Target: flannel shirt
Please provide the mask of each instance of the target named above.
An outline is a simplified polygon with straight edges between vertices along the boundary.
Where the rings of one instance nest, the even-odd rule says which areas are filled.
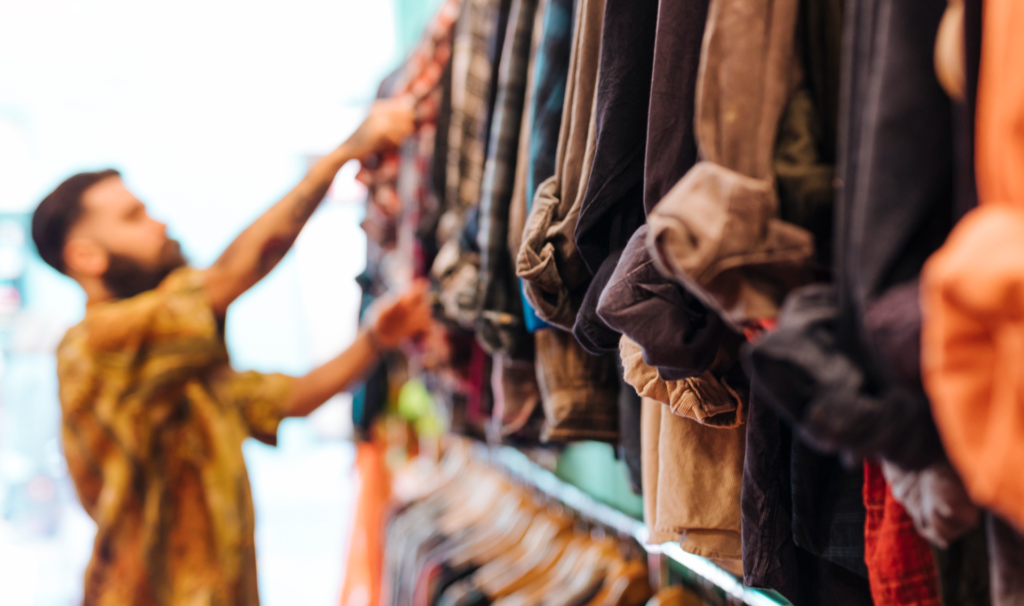
[[[382,87],[379,96],[397,98],[408,95],[414,99],[416,120],[420,136],[431,136],[423,130],[432,127],[437,118],[441,103],[441,82],[446,67],[451,59],[453,30],[459,13],[461,0],[445,0],[417,48],[412,52],[405,62]],[[381,225],[396,219],[403,206],[397,190],[398,167],[400,163],[398,150],[393,150],[365,159],[358,178],[369,190],[369,203],[372,213],[379,217],[372,224],[376,229],[366,229],[373,239],[379,234],[393,233],[395,229]]]
[[[509,211],[516,170],[516,159],[522,122],[528,68],[539,0],[513,0],[499,71],[497,97],[491,128],[488,155],[485,166],[477,242],[480,253],[480,270],[478,276],[476,303],[483,310],[477,326],[481,343],[491,351],[511,351],[517,348],[516,343],[526,336],[518,303],[518,292],[507,244]]]
[[[478,204],[484,168],[493,68],[493,60],[488,51],[498,17],[498,2],[494,0],[466,0],[455,29],[452,54],[452,75],[451,116],[449,128],[445,202],[446,207],[457,212]]]

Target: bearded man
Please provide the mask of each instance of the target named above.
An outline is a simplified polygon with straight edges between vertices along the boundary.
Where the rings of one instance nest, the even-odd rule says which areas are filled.
[[[66,180],[41,202],[32,219],[32,234],[40,256],[54,268],[77,281],[88,297],[84,320],[68,332],[57,351],[63,443],[70,473],[84,508],[97,524],[97,533],[85,580],[85,606],[258,605],[252,500],[241,447],[248,436],[273,444],[279,422],[287,416],[304,416],[358,380],[375,363],[380,352],[428,330],[431,319],[422,282],[386,304],[346,351],[303,377],[233,371],[222,334],[229,304],[267,275],[284,256],[346,162],[398,145],[413,129],[413,113],[407,101],[386,101],[375,104],[364,122],[347,141],[317,163],[299,185],[242,232],[213,265],[204,271],[189,267],[164,225],[151,217],[114,170],[79,174]]]

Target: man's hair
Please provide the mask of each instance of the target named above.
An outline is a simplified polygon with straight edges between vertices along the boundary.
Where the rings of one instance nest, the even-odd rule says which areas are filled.
[[[81,218],[83,214],[82,198],[87,189],[108,178],[121,176],[116,169],[107,169],[103,171],[79,173],[67,179],[41,201],[32,217],[32,237],[40,257],[52,267],[62,273],[67,274],[63,253],[70,231]]]

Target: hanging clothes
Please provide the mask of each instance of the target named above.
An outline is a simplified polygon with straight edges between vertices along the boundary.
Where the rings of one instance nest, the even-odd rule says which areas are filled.
[[[384,461],[384,445],[373,441],[360,443],[357,447],[354,469],[358,484],[355,510],[349,535],[347,562],[342,589],[340,605],[362,604],[366,606],[377,606],[382,603],[381,596],[384,551],[383,540],[385,514],[390,498],[390,475]]]
[[[473,330],[479,313],[476,294],[480,261],[477,240],[479,206],[491,119],[497,90],[495,83],[500,50],[503,46],[510,0],[465,0],[454,33],[451,66],[452,79],[451,106],[446,144],[447,149],[445,191],[443,202],[444,211],[438,222],[437,237],[441,247],[430,271],[441,285],[443,306],[447,316],[463,328]]]
[[[932,551],[927,542],[913,529],[911,520],[902,506],[893,496],[885,480],[880,464],[866,461],[865,466],[864,498],[867,509],[865,555],[875,606],[911,604],[923,606],[937,606],[941,604],[936,566]]]
[[[642,503],[649,540],[707,557],[751,586],[778,590],[798,606],[1022,603],[1024,481],[1014,483],[1015,434],[1024,424],[1015,397],[1013,298],[1016,239],[1024,224],[1015,201],[1018,98],[1024,87],[1011,69],[1019,45],[1010,34],[1024,15],[1004,0],[967,0],[918,3],[872,0],[461,0],[448,66],[399,68],[380,89],[385,96],[404,89],[409,73],[430,73],[422,106],[441,132],[426,124],[396,159],[370,170],[368,289],[371,297],[396,276],[431,266],[440,288],[437,306],[444,321],[430,347],[425,384],[446,403],[454,430],[493,443],[603,441],[616,445]],[[540,511],[531,495],[475,462],[447,458],[433,479],[437,484],[395,517],[388,528],[387,604],[639,604],[639,562],[611,562],[611,543],[574,531],[574,515]],[[631,584],[638,593],[628,600],[611,588]],[[436,191],[425,187],[432,156]],[[391,380],[408,372],[397,358]],[[375,387],[386,403],[388,378]]]
[[[378,93],[378,97],[398,98],[407,96],[413,100],[419,130],[432,128],[442,112],[444,101],[442,81],[451,57],[453,29],[460,10],[460,0],[445,0],[425,32],[422,40],[405,61],[382,85]],[[376,155],[362,161],[358,179],[369,188],[369,208],[377,210],[392,218],[398,213],[401,204],[397,190],[397,181],[399,170],[399,153],[395,151]]]
[[[802,433],[824,447],[869,456],[879,456],[910,469],[919,469],[936,461],[942,455],[927,402],[913,368],[903,380],[892,372],[904,362],[886,363],[876,353],[896,334],[909,335],[896,341],[913,346],[913,334],[920,321],[917,302],[889,290],[913,280],[926,257],[946,235],[951,219],[949,171],[953,156],[949,131],[934,125],[951,123],[949,102],[935,80],[932,59],[933,41],[943,7],[930,4],[910,5],[881,2],[850,3],[845,26],[848,32],[846,108],[841,156],[841,198],[836,227],[837,292],[829,293],[817,286],[793,293],[785,307],[795,316],[780,315],[778,329],[751,346],[751,367],[763,376],[767,400],[788,409],[783,413],[801,425],[805,419],[824,419],[817,407],[835,407],[832,416],[842,414],[846,422],[828,428],[802,428]],[[889,360],[913,360],[915,351],[894,351]],[[879,310],[867,321],[873,303]],[[878,40],[886,41],[886,53]]]
[[[1024,45],[1013,29],[1024,21],[1023,8],[1012,2],[990,1],[985,3],[982,60],[978,93],[976,160],[980,206],[958,223],[945,245],[928,261],[923,278],[926,318],[923,331],[925,382],[950,460],[962,475],[971,496],[981,505],[989,507],[1020,528],[1024,528],[1024,482],[1020,481],[1016,462],[1024,460],[1024,451],[1017,438],[1024,427],[1024,408],[1015,386],[1019,372],[1011,369],[1018,355],[1014,300],[1018,271],[1020,234],[1024,222],[1021,202],[1024,198],[1024,183],[1020,170],[1023,146],[1014,126],[1021,122],[1021,111],[1014,101],[1024,89],[1016,63],[1024,54]]]
[[[801,76],[794,46],[799,2],[786,1],[713,0],[710,5],[697,92],[696,131],[702,158],[650,213],[648,245],[661,272],[677,280],[738,329],[764,318],[774,318],[785,293],[808,280],[806,265],[813,253],[813,238],[804,229],[780,220],[772,163],[779,120]]]
[[[590,274],[596,274],[610,253],[622,249],[633,232],[644,222],[643,187],[647,124],[658,5],[657,0],[606,0],[604,22],[601,37],[597,84],[594,100],[594,149],[591,169],[583,187],[573,238],[580,255]]]
[[[644,394],[652,394],[666,397],[666,387],[651,389],[651,384],[658,381],[656,370],[645,365],[632,349],[627,339],[623,338],[623,365],[626,382],[633,386],[644,399],[641,427],[644,473],[645,521],[651,530],[651,542],[678,540],[684,550],[718,561],[733,571],[741,570],[740,495],[743,469],[745,429],[740,426],[716,427],[676,414],[670,406],[688,399],[692,401],[708,396],[694,390],[692,383],[681,387],[674,402],[654,400]]]
[[[597,313],[607,326],[642,346],[644,363],[657,367],[660,376],[667,380],[678,380],[703,374],[740,342],[739,336],[731,332],[717,315],[710,313],[691,295],[661,275],[657,270],[646,246],[647,225],[644,225],[631,237],[598,301]],[[731,365],[720,363],[716,369],[720,373],[731,370]],[[658,318],[660,322],[651,322],[651,318]]]
[[[607,259],[595,275],[594,280],[584,299],[574,332],[581,342],[603,340],[600,346],[617,345],[618,333],[624,334],[643,348],[645,363],[657,367],[663,379],[676,380],[698,375],[711,366],[725,340],[727,349],[739,343],[719,318],[673,281],[656,270],[645,247],[646,226],[640,228],[644,236],[633,233],[617,261]],[[651,90],[646,128],[643,177],[645,212],[649,210],[696,161],[696,145],[693,132],[695,87],[708,0],[664,0],[658,3],[650,70]],[[602,175],[603,182],[629,192],[619,205],[636,209],[636,174],[626,169],[602,171],[617,175],[615,182]],[[651,34],[646,20],[638,19],[630,43],[645,51]],[[678,329],[666,332],[661,325],[649,321],[653,316]],[[635,61],[634,71],[647,74],[647,63],[638,63],[641,53]],[[609,134],[628,142],[629,132],[613,131]],[[598,321],[589,311],[596,299]],[[629,221],[617,216],[612,220],[628,225]],[[636,229],[630,226],[620,230],[625,234]],[[624,109],[630,105],[624,100],[617,104]],[[616,83],[627,77],[624,73]]]
[[[647,212],[651,211],[655,206],[698,160],[694,128],[695,101],[702,42],[707,15],[709,0],[660,0],[658,4],[657,26],[652,71],[644,169],[644,205]]]
[[[480,228],[477,236],[480,260],[477,290],[472,305],[479,309],[476,330],[481,343],[491,352],[500,352],[519,358],[532,359],[532,342],[523,323],[519,292],[507,246],[509,207],[513,190],[532,42],[537,13],[538,0],[513,0],[511,7],[497,83],[498,88],[485,167],[480,204]]]
[[[536,331],[537,373],[546,420],[542,435],[544,441],[564,442],[583,440],[614,442],[618,440],[618,375],[614,359],[609,356],[592,356],[579,346],[572,334],[552,328]]]
[[[582,344],[598,336],[603,343],[593,343],[594,351],[613,351],[618,337],[597,314],[597,302],[618,262],[619,255],[631,235],[646,220],[643,205],[643,178],[646,126],[657,14],[657,0],[629,1],[615,0],[606,3],[597,89],[595,96],[595,144],[593,166],[586,184],[573,237],[582,258],[593,277],[584,294],[572,330]]]
[[[575,10],[573,0],[543,0],[537,16],[542,21],[536,27],[531,57],[515,183],[509,212],[508,246],[513,263],[521,246],[523,229],[536,189],[534,183],[537,175],[547,178],[554,172],[554,160],[566,84]],[[531,333],[547,325],[536,316],[525,296],[521,280],[517,280],[525,327]]]
[[[584,187],[592,165],[596,126],[593,117],[594,97],[598,72],[598,61],[605,2],[601,0],[579,0],[572,52],[554,175],[539,185],[524,228],[523,241],[516,260],[516,273],[524,282],[525,295],[540,318],[563,330],[571,331],[583,292],[580,287],[585,285],[589,275],[576,247],[573,237]]]

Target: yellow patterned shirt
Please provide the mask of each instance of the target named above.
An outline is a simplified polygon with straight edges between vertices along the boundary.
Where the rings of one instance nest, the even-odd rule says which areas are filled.
[[[83,321],[68,332],[57,351],[64,450],[79,498],[99,528],[85,579],[84,606],[250,606],[258,604],[254,542],[254,517],[249,484],[241,449],[243,439],[252,436],[272,444],[294,379],[283,375],[233,372],[219,325],[203,289],[201,272],[186,267],[171,274],[158,288],[129,299],[90,306]]]

